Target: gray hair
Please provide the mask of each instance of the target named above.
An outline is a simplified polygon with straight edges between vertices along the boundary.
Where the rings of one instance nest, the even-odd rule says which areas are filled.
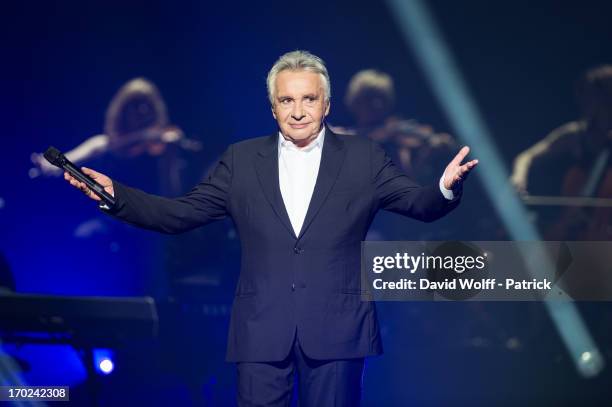
[[[284,70],[303,71],[307,71],[319,74],[322,81],[325,94],[325,100],[329,101],[331,97],[330,81],[328,72],[322,59],[314,55],[307,51],[301,50],[298,50],[286,53],[279,58],[270,70],[267,77],[267,84],[268,96],[271,104],[274,105],[274,99],[276,80],[277,75]]]

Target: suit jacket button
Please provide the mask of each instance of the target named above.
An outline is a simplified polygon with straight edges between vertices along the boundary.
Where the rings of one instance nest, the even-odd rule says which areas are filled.
[[[294,253],[297,254],[301,254],[303,251],[303,249],[299,248],[301,247],[295,246],[294,249]]]
[[[294,291],[295,291],[295,283],[292,283],[291,290]]]

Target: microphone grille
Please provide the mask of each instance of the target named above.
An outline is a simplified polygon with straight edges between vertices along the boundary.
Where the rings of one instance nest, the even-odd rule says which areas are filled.
[[[52,146],[50,146],[44,153],[43,155],[46,160],[52,164],[58,167],[62,166],[64,159],[65,161],[63,154],[56,148]]]

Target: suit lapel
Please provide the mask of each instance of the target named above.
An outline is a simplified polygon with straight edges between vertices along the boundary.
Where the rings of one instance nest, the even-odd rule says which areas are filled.
[[[315,186],[305,219],[299,234],[298,239],[302,237],[316,216],[330,191],[334,185],[338,176],[344,160],[346,151],[344,143],[326,126],[322,155],[317,178]]]
[[[292,236],[297,239],[289,218],[288,214],[281,195],[279,183],[278,160],[278,134],[274,134],[266,140],[264,145],[259,151],[256,160],[256,172],[263,191],[266,198],[279,218],[281,222]]]

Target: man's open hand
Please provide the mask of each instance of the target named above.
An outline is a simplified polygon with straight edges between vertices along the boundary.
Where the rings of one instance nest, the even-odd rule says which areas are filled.
[[[445,188],[450,190],[459,183],[466,179],[472,169],[476,167],[478,163],[477,159],[469,161],[465,164],[461,164],[471,149],[465,145],[448,165],[445,170],[443,183]]]
[[[81,169],[85,174],[89,176],[95,181],[104,187],[104,190],[112,196],[114,197],[114,193],[112,181],[110,178],[105,175],[85,167],[81,167]],[[90,198],[96,201],[100,201],[102,199],[97,195],[84,183],[79,181],[73,177],[67,172],[64,172],[64,179],[68,181],[71,185],[77,188]]]

